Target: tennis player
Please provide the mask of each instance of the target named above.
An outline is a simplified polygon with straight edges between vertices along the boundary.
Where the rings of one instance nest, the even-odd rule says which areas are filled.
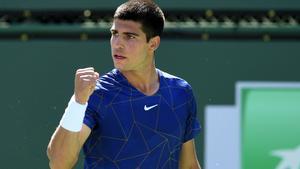
[[[84,169],[200,169],[195,147],[194,139],[201,129],[196,116],[196,102],[190,85],[184,80],[160,70],[155,67],[155,52],[159,45],[164,26],[164,15],[161,9],[154,3],[148,0],[131,0],[119,6],[115,12],[111,29],[111,52],[114,65],[114,69],[100,77],[93,67],[76,70],[74,92],[61,120],[49,143],[47,152],[51,169],[70,169],[76,164],[80,150],[84,149]],[[171,64],[173,58],[168,56]]]

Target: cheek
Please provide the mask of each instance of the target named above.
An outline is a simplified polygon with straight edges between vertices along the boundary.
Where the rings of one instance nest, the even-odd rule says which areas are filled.
[[[135,48],[134,53],[134,54],[138,61],[139,60],[144,60],[144,59],[146,55],[145,50],[143,48],[139,47],[140,48]]]
[[[139,56],[140,52],[140,46],[138,44],[134,43],[128,43],[127,48],[126,47],[127,52],[131,53],[134,57],[137,57],[138,54]]]
[[[128,43],[128,45],[126,49],[127,53],[130,53],[131,57],[136,59],[137,62],[141,62],[139,61],[145,60],[145,58],[147,55],[147,46],[138,42],[134,42],[136,43]]]

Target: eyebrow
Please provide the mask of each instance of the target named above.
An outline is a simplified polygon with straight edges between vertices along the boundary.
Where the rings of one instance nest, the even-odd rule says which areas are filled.
[[[128,35],[139,36],[139,34],[132,32],[123,32],[122,34]],[[110,29],[111,32],[115,32],[118,33],[118,31],[114,29]]]

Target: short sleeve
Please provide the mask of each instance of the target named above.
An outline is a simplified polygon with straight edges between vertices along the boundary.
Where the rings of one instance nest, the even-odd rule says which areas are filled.
[[[198,134],[200,133],[201,127],[199,122],[197,118],[197,106],[195,98],[191,89],[189,89],[188,94],[189,98],[188,105],[188,117],[186,123],[186,128],[184,137],[183,142],[186,142],[192,139]]]
[[[88,103],[87,109],[86,110],[84,119],[83,123],[87,125],[90,129],[93,129],[97,124],[97,112],[100,106],[101,102],[101,101],[97,93],[97,91],[95,91],[90,97]]]
[[[90,129],[93,129],[95,127],[96,123],[95,116],[92,110],[88,107],[86,110],[84,119],[83,123],[87,125]]]

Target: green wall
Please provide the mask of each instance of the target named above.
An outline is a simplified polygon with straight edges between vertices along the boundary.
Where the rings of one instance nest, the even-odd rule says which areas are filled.
[[[222,9],[267,9],[265,10],[274,9],[299,9],[300,5],[300,2],[296,2],[295,0],[284,0],[286,1],[270,0],[265,1],[257,0],[203,0],[168,0],[155,0],[163,9]],[[26,0],[26,4],[23,0],[0,0],[0,9],[90,9],[115,9],[117,6],[126,1],[127,0],[87,0],[50,0],[52,1],[44,0]]]
[[[46,148],[50,138],[60,119],[66,105],[73,91],[73,78],[75,70],[80,67],[93,66],[101,73],[109,71],[112,67],[112,63],[110,55],[109,39],[103,39],[98,41],[54,40],[38,40],[23,42],[15,40],[0,40],[0,63],[1,81],[0,91],[1,121],[0,125],[3,132],[0,142],[1,148],[1,168],[18,169],[36,169],[47,168],[48,162],[46,155]],[[210,104],[234,104],[234,89],[236,81],[300,81],[300,60],[299,53],[300,43],[296,41],[276,41],[272,42],[252,41],[218,41],[172,40],[164,39],[158,49],[156,59],[157,67],[163,70],[184,78],[193,86],[194,92],[198,101],[199,119],[204,127],[203,114],[204,106]],[[204,132],[197,137],[197,150],[201,163],[203,163],[203,144]]]

